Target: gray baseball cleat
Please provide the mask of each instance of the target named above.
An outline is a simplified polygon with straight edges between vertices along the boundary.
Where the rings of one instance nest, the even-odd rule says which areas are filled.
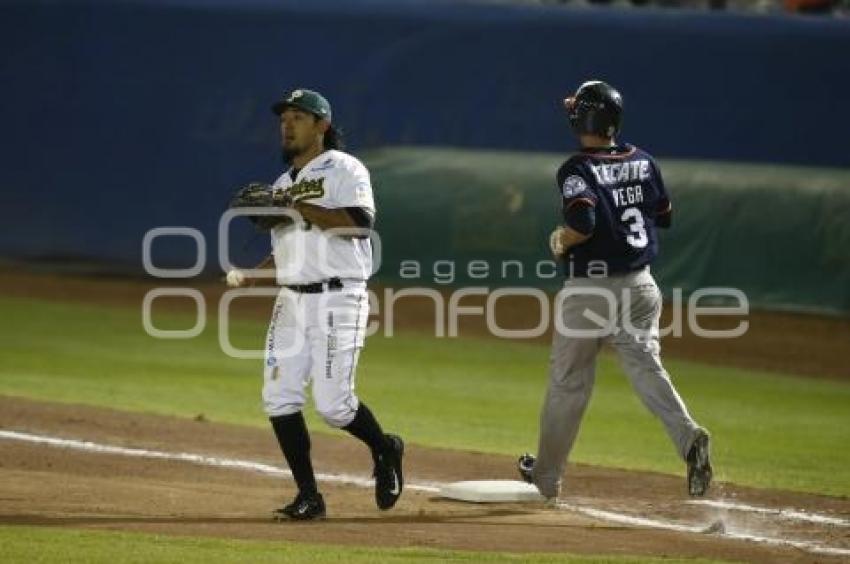
[[[687,465],[687,473],[688,491],[691,496],[703,496],[707,491],[712,480],[713,472],[710,460],[710,435],[703,429],[699,429],[696,437],[686,457]]]
[[[387,510],[393,507],[401,495],[404,483],[403,479],[402,462],[404,451],[404,443],[398,435],[386,434],[390,447],[387,451],[379,455],[375,463],[374,471],[375,483],[375,497],[377,507],[382,510]]]
[[[533,485],[533,468],[536,460],[535,456],[529,453],[525,453],[519,457],[517,467],[522,480]]]
[[[314,520],[326,518],[326,508],[323,498],[320,493],[308,494],[303,494],[299,492],[295,499],[289,504],[273,511],[273,518],[278,521],[289,520]]]

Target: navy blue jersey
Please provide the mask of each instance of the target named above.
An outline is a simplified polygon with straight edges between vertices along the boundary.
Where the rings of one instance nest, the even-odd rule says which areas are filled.
[[[621,274],[639,269],[650,263],[658,254],[658,241],[656,227],[669,225],[671,209],[670,200],[658,168],[652,156],[631,144],[603,149],[587,150],[571,157],[557,171],[557,184],[562,196],[563,212],[565,217],[573,206],[584,205],[592,207],[595,214],[595,226],[590,239],[570,249],[564,260],[567,276],[603,276],[607,274]]]

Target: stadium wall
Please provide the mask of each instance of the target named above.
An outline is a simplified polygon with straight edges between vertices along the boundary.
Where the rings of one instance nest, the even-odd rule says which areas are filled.
[[[317,87],[332,99],[337,123],[347,131],[352,150],[370,160],[380,146],[453,146],[461,159],[465,150],[522,151],[525,162],[539,162],[540,170],[513,164],[507,168],[548,177],[558,157],[543,154],[538,161],[528,153],[572,150],[559,100],[588,76],[610,80],[626,94],[627,112],[624,135],[662,158],[764,163],[800,164],[841,169],[850,167],[844,139],[850,123],[841,95],[850,85],[850,22],[837,20],[653,11],[611,11],[427,1],[255,0],[42,1],[0,2],[3,149],[0,153],[0,258],[83,260],[139,268],[143,233],[155,226],[192,226],[206,236],[209,264],[215,260],[217,222],[234,188],[248,181],[274,178],[280,172],[276,123],[267,106],[285,89],[298,86]],[[753,249],[717,226],[717,216],[707,216],[683,263],[663,266],[690,285],[754,264]],[[785,214],[818,244],[776,257],[774,273],[751,272],[751,280],[783,286],[766,303],[801,303],[821,298],[831,307],[848,307],[839,290],[812,293],[813,283],[797,287],[801,268],[785,268],[802,254],[839,253],[838,247],[821,244],[843,227]],[[397,170],[375,170],[386,237],[396,237],[392,218],[405,216],[406,202],[393,200]],[[774,187],[762,185],[735,193],[762,211],[763,229],[790,240],[786,224],[768,221],[785,196],[768,194]],[[503,231],[517,234],[505,248],[542,245],[543,221],[524,216],[513,221],[541,223],[530,232],[523,223],[493,226],[494,247]],[[157,263],[165,266],[192,263],[194,243],[175,240],[154,248]],[[685,275],[689,256],[702,257],[706,250],[695,246],[709,235],[727,243],[701,275]],[[418,183],[430,188],[428,209],[454,194],[442,194],[443,186],[458,186],[444,168]],[[824,255],[808,278],[827,285],[845,282],[833,276],[836,258]],[[796,188],[805,192],[814,178],[831,177],[832,171],[799,171]],[[240,236],[249,242],[236,251],[250,255],[262,252],[263,239],[252,239],[245,228]],[[492,206],[491,198],[470,197],[459,208],[474,216],[473,206]],[[824,196],[807,192],[813,211],[823,212]],[[552,215],[551,201],[538,200],[535,213]],[[475,235],[458,233],[461,252]],[[514,174],[518,190],[530,184]],[[724,209],[734,224],[739,212]],[[715,185],[714,193],[732,189]]]
[[[660,163],[674,206],[673,228],[661,231],[661,253],[653,269],[666,295],[679,287],[686,297],[699,288],[724,287],[741,289],[754,307],[850,314],[850,188],[850,170],[661,159]],[[563,157],[557,154],[493,152],[403,148],[367,153],[381,211],[377,227],[382,240],[382,280],[400,284],[558,287],[560,280],[548,250],[548,234],[560,220],[560,200],[553,176]]]

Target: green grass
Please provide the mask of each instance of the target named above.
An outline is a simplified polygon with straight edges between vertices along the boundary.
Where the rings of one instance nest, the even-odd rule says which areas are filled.
[[[4,563],[35,563],[47,562],[123,564],[157,562],[179,562],[183,564],[205,564],[217,562],[261,564],[266,562],[359,563],[427,561],[432,562],[541,562],[586,564],[595,563],[627,564],[632,563],[664,563],[685,562],[695,564],[718,561],[625,557],[583,556],[552,554],[513,554],[398,548],[372,548],[261,541],[250,541],[168,536],[110,531],[70,530],[29,527],[0,526],[0,543]]]
[[[199,338],[177,341],[156,340],[143,333],[139,310],[31,300],[0,298],[0,343],[0,393],[54,401],[72,402],[190,417],[202,413],[210,420],[262,427],[267,425],[259,403],[261,361],[234,360],[219,352],[214,321]],[[358,373],[358,390],[386,428],[402,433],[410,443],[515,455],[535,448],[538,414],[545,387],[548,350],[544,346],[491,340],[439,339],[407,334],[390,338],[370,337]],[[850,449],[840,447],[850,442],[850,384],[726,368],[671,360],[666,364],[695,418],[713,432],[717,478],[742,484],[850,496]],[[572,461],[681,474],[683,469],[659,423],[642,406],[612,358],[603,355],[595,392]],[[232,340],[240,346],[261,346],[266,323],[242,320],[232,324]],[[163,314],[156,322],[185,327],[192,324],[191,316]],[[312,429],[328,431],[309,411]]]

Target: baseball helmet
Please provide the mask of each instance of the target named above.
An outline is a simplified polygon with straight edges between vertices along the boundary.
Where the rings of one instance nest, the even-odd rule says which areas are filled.
[[[622,121],[623,103],[620,93],[608,84],[601,81],[596,80],[583,83],[573,96],[565,99],[564,103],[567,110],[571,127],[577,135],[590,134],[606,137],[614,137],[620,130]]]

